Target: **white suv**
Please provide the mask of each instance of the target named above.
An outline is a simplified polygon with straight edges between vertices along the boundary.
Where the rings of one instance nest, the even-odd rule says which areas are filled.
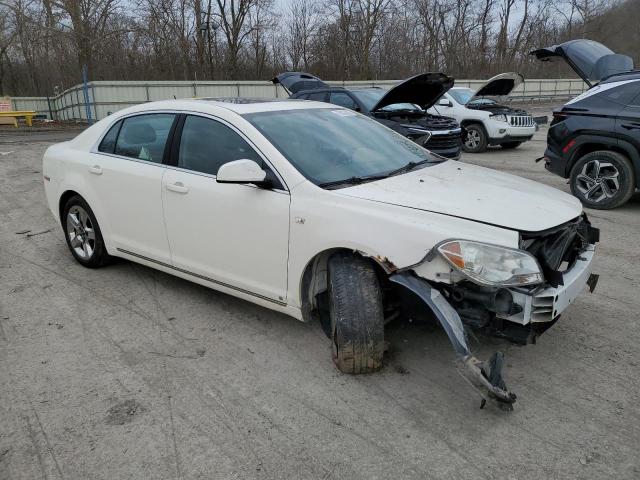
[[[499,104],[490,97],[497,97],[506,96],[524,80],[520,74],[509,72],[494,77],[476,91],[469,88],[459,87],[454,87],[444,94],[428,112],[454,118],[466,131],[463,144],[463,148],[466,152],[477,153],[485,151],[488,145],[498,145],[508,149],[516,148],[522,143],[531,139],[537,128],[535,121],[526,111]]]

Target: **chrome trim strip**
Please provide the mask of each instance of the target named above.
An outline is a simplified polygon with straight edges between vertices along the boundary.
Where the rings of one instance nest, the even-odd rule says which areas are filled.
[[[253,296],[282,306],[287,306],[286,302],[279,301],[226,283],[183,269],[174,266],[136,253],[123,249],[117,248],[118,251],[162,266],[179,272],[184,273],[203,280],[228,288],[235,290],[239,292]]]

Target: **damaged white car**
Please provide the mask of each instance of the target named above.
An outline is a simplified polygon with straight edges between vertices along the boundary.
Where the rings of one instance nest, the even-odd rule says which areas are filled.
[[[50,147],[43,158],[44,185],[50,209],[60,223],[72,256],[85,267],[103,266],[115,255],[158,269],[287,314],[303,321],[319,320],[332,342],[333,359],[341,371],[351,373],[373,372],[382,366],[385,321],[398,316],[427,314],[438,320],[449,336],[463,371],[484,396],[508,408],[516,400],[501,377],[502,356],[498,353],[485,363],[472,356],[464,329],[480,329],[525,344],[550,326],[586,287],[594,288],[598,277],[590,273],[598,231],[590,225],[578,200],[550,187],[488,169],[445,160],[362,114],[325,104],[305,101],[259,101],[236,99],[166,100],[125,109],[93,125],[73,140]]]

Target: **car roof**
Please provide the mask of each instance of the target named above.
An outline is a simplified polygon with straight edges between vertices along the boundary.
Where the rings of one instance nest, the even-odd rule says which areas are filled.
[[[206,98],[196,98],[167,100],[150,102],[134,106],[127,109],[127,113],[133,113],[158,110],[176,110],[195,111],[203,113],[214,113],[221,108],[241,114],[299,109],[328,108],[326,103],[301,100],[279,99],[265,99],[245,97],[208,97]]]

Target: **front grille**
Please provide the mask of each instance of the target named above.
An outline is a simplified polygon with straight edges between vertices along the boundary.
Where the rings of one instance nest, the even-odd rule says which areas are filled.
[[[509,122],[511,126],[520,127],[530,127],[535,125],[533,117],[528,115],[524,116],[509,116]]]
[[[521,233],[521,247],[536,257],[548,284],[554,287],[562,285],[564,272],[572,267],[580,254],[585,251],[589,244],[595,244],[599,239],[599,230],[591,226],[586,214],[577,219],[543,232],[527,232]]]
[[[461,146],[461,134],[452,134],[450,135],[434,135],[430,137],[428,141],[424,144],[425,148],[435,150],[442,149],[446,149],[453,148]]]

